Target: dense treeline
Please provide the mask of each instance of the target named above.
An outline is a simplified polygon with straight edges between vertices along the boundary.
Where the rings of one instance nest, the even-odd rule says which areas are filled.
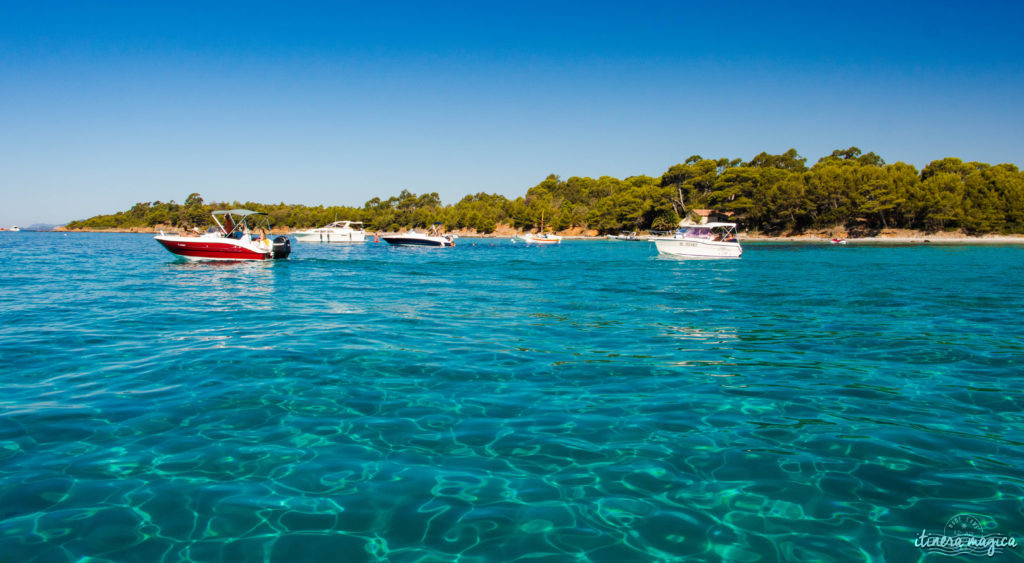
[[[67,228],[118,229],[167,225],[183,228],[208,226],[211,210],[241,207],[269,213],[276,229],[317,227],[337,219],[361,220],[372,230],[393,231],[405,227],[424,227],[439,221],[449,229],[472,229],[484,233],[493,232],[500,223],[524,230],[546,226],[558,231],[578,227],[609,232],[671,228],[696,209],[711,209],[730,215],[744,229],[776,234],[840,227],[864,233],[892,227],[927,231],[962,230],[968,233],[1024,233],[1024,174],[1013,164],[992,165],[950,158],[934,161],[919,172],[914,166],[900,162],[887,165],[879,155],[853,147],[833,152],[810,167],[794,148],[778,156],[762,152],[746,162],[739,159],[708,159],[695,155],[669,168],[661,177],[637,176],[624,179],[576,177],[563,180],[553,174],[516,199],[481,192],[445,206],[436,193],[417,195],[406,190],[388,199],[373,198],[362,207],[267,204],[253,202],[205,203],[199,194],[191,193],[183,204],[158,202],[137,203],[130,210],[69,223]]]

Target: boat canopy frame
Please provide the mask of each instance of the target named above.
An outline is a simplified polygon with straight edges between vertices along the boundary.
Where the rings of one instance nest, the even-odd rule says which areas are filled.
[[[711,239],[726,241],[735,241],[736,237],[737,223],[715,222],[695,225],[687,225],[678,227],[675,233],[675,237],[713,238]]]
[[[248,234],[258,231],[263,230],[269,235],[271,231],[269,223],[269,215],[264,212],[253,211],[244,209],[234,209],[230,210],[217,210],[212,212],[213,218],[224,235],[229,237],[236,232],[242,234]],[[218,215],[224,218],[223,224],[218,218]]]

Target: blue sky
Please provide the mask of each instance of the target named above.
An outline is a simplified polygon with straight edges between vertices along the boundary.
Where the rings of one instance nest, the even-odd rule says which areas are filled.
[[[138,201],[182,201],[193,191],[210,201],[255,201],[358,206],[373,197],[437,191],[447,204],[480,191],[517,197],[546,177],[658,175],[690,155],[749,159],[762,150],[779,154],[793,146],[812,163],[834,149],[852,146],[919,167],[946,155],[992,163],[1024,164],[1024,36],[1019,30],[1024,4],[1017,2],[643,2],[299,2],[53,2],[0,0],[0,225],[66,221],[126,209]]]

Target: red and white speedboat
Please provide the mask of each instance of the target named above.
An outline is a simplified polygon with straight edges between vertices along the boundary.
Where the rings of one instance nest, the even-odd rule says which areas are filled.
[[[267,214],[243,209],[213,211],[212,215],[216,226],[211,226],[207,232],[193,236],[184,235],[166,235],[162,233],[154,238],[173,254],[192,260],[266,260],[287,258],[291,251],[289,238],[281,236],[272,239]]]

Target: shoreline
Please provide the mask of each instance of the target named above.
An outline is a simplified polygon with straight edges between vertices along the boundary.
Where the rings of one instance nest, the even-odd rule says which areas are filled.
[[[973,236],[958,232],[926,233],[915,231],[883,231],[877,235],[866,237],[845,236],[845,240],[851,244],[1024,244],[1024,235],[1009,235],[989,234]],[[740,242],[776,242],[821,244],[830,242],[832,235],[820,233],[810,233],[795,235],[778,235],[748,234],[740,233],[738,237]],[[162,231],[158,228],[106,229],[76,229],[72,230],[60,228],[52,231],[38,231],[43,232],[86,233],[157,234]],[[461,238],[508,238],[527,233],[527,231],[504,230],[487,234],[470,231],[452,231]],[[577,231],[561,235],[566,240],[606,240],[605,236],[590,232],[584,233]],[[165,233],[178,233],[178,229],[164,228]],[[283,232],[278,234],[290,235],[294,232]],[[370,238],[372,234],[368,233],[366,237]]]
[[[874,237],[850,238],[846,239],[847,245],[898,244],[949,244],[973,245],[1024,244],[1024,236],[1000,236],[964,237]],[[758,236],[748,237],[739,236],[739,242],[744,243],[795,243],[818,244],[831,244],[830,239],[826,237],[822,238],[794,237],[762,237]]]
[[[739,234],[738,239],[742,242],[791,242],[830,243],[833,236],[843,239],[849,244],[885,244],[889,243],[898,244],[1024,244],[1024,235],[987,234],[981,235],[968,235],[962,232],[946,232],[928,233],[919,231],[899,230],[880,231],[877,235],[859,237],[840,232],[835,234],[823,233],[814,233],[795,235],[770,236],[757,234]]]

